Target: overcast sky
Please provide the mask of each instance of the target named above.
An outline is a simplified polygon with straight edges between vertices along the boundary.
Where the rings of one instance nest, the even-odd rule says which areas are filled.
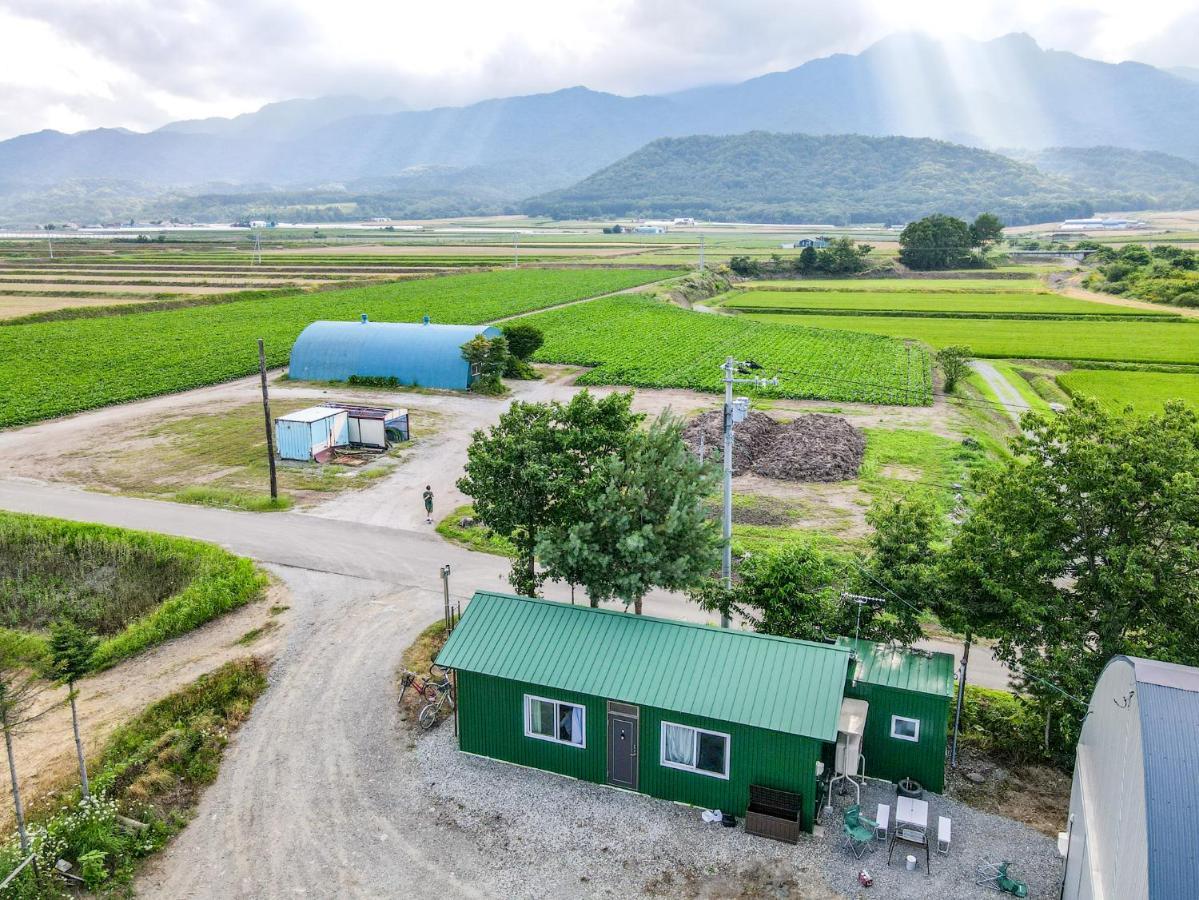
[[[580,85],[623,94],[656,93],[707,83],[740,80],[836,52],[857,52],[888,33],[909,30],[986,39],[1014,31],[1027,31],[1043,46],[1114,62],[1131,59],[1164,66],[1199,65],[1199,11],[1194,0],[832,0],[439,0],[69,0],[0,0],[0,138],[48,127],[71,132],[104,125],[148,130],[172,120],[251,111],[272,100],[346,93],[398,97],[412,109]]]

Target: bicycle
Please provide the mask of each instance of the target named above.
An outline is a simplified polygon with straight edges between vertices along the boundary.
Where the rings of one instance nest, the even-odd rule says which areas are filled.
[[[449,678],[448,671],[443,670],[445,673],[441,681],[429,683],[429,687],[433,689],[435,696],[431,698],[426,694],[428,701],[419,714],[418,720],[422,730],[429,730],[437,722],[443,708],[448,703],[450,710],[455,707],[453,692],[453,685]]]
[[[409,688],[415,686],[418,696],[423,696],[427,702],[437,701],[439,694],[450,686],[448,670],[442,669],[442,675],[435,680],[433,670],[439,668],[434,663],[430,668],[429,675],[422,677],[417,673],[410,670],[404,670],[401,680],[401,686],[400,701],[402,702]]]

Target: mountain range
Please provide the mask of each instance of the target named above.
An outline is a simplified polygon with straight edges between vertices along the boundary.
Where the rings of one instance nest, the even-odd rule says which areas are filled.
[[[462,107],[410,111],[399,101],[338,97],[285,101],[239,117],[180,121],[147,133],[104,128],[69,135],[47,130],[0,142],[0,216],[7,220],[55,212],[49,197],[82,199],[99,189],[117,218],[165,208],[184,196],[275,197],[287,203],[339,195],[390,197],[397,215],[415,206],[439,215],[461,207],[514,208],[521,199],[568,187],[658,139],[699,135],[734,135],[754,131],[816,135],[848,134],[934,138],[980,148],[1014,147],[1025,153],[1060,147],[1111,146],[1199,160],[1199,84],[1189,71],[1168,71],[1137,63],[1109,64],[1039,47],[1028,35],[1015,34],[983,42],[905,34],[888,37],[857,55],[839,54],[736,84],[708,86],[670,94],[624,97],[577,87],[548,93],[488,100]]]

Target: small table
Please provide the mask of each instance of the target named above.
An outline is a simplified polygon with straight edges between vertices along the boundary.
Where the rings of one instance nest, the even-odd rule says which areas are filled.
[[[889,847],[887,862],[889,866],[896,842],[902,842],[924,848],[926,860],[926,876],[931,876],[929,846],[927,834],[928,810],[928,802],[907,797],[898,797],[896,805],[896,824]]]

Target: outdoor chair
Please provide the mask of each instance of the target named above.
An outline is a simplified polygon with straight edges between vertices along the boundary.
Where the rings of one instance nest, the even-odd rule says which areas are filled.
[[[845,847],[853,853],[856,859],[860,860],[865,850],[870,848],[873,852],[878,823],[861,815],[861,808],[858,804],[846,809],[844,813],[843,830],[846,837]]]
[[[1009,875],[1010,860],[997,864],[984,861],[978,864],[976,871],[976,885],[985,885],[1018,898],[1025,898],[1029,895],[1027,883]]]

